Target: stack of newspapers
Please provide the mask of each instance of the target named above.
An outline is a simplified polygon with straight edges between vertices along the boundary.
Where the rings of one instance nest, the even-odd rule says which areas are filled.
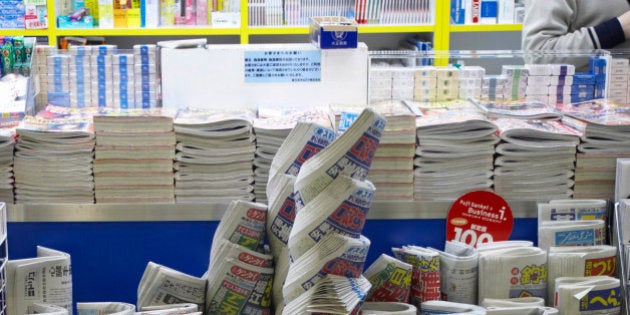
[[[139,284],[137,292],[137,306],[142,309],[143,307],[165,305],[176,303],[190,303],[194,305],[194,309],[204,309],[205,305],[205,301],[206,279],[192,276],[153,262],[148,262]]]
[[[401,248],[393,248],[394,255],[401,261],[408,263],[412,266],[412,279],[411,283],[409,303],[419,308],[423,302],[436,300],[440,300],[441,283],[440,282],[440,256],[439,252],[429,248],[424,248],[417,246],[404,246]]]
[[[454,200],[464,193],[475,190],[488,190],[492,188],[492,178],[494,147],[499,140],[496,134],[497,127],[487,119],[469,104],[452,102],[447,107],[437,108],[426,108],[422,109],[423,116],[418,117],[416,121],[417,143],[414,176],[414,199],[422,201],[435,201]]]
[[[387,101],[369,104],[371,108],[386,118],[387,123],[374,158],[368,178],[378,189],[375,195],[374,200],[413,200],[413,161],[415,154],[415,120],[416,116],[407,105],[400,101]]]
[[[270,249],[274,259],[275,267],[272,295],[276,311],[282,306],[283,302],[282,288],[288,272],[289,265],[288,240],[293,226],[296,213],[294,190],[295,179],[299,172],[303,163],[318,153],[335,140],[335,133],[331,128],[314,123],[298,122],[281,146],[272,160],[267,187],[267,196],[269,207],[266,228]]]
[[[413,269],[412,265],[385,254],[381,254],[365,271],[363,275],[371,282],[371,288],[366,298],[366,301],[373,302],[395,302],[406,303],[409,301]]]
[[[74,116],[58,118],[51,118],[26,116],[15,130],[18,136],[13,165],[13,170],[15,178],[15,203],[94,203],[94,189],[93,170],[94,148],[95,142],[91,124],[88,118]]]
[[[13,159],[15,143],[15,128],[1,128],[0,131],[0,202],[4,202],[7,204],[14,204],[13,188],[14,182],[13,163]]]
[[[96,135],[96,142],[94,168],[95,194],[97,203],[125,202],[163,202],[170,203],[174,202],[174,189],[172,164],[175,153],[175,134],[173,130],[173,118],[162,114],[158,111],[127,111],[125,112],[111,112],[94,116],[94,128]]]
[[[375,188],[366,178],[386,123],[385,119],[370,108],[364,109],[348,129],[331,144],[306,161],[301,167],[294,184],[297,213],[288,241],[290,263],[283,289],[284,306],[282,314],[329,313],[352,313],[358,311],[371,286],[369,281],[362,275],[364,265],[370,243],[368,239],[361,235],[374,194]]]
[[[37,246],[37,257],[6,261],[6,293],[7,305],[6,314],[14,315],[25,314],[35,314],[28,310],[44,309],[64,312],[59,307],[69,314],[73,312],[71,256],[67,253],[45,247]]]
[[[579,143],[579,133],[574,129],[561,123],[557,120],[531,120],[516,118],[499,118],[492,121],[499,127],[501,143],[497,145],[494,174],[494,190],[506,199],[517,200],[545,200],[569,198],[573,196],[573,182],[576,148]]]
[[[311,122],[319,124],[323,126],[332,126],[331,118],[329,112],[322,108],[307,109],[303,108],[297,108],[281,109],[271,106],[261,106],[258,110],[258,117],[254,122],[254,132],[256,136],[256,152],[254,162],[254,176],[255,180],[254,189],[255,198],[256,202],[267,203],[267,198],[266,187],[269,180],[269,172],[274,156],[297,122]]]
[[[178,203],[211,202],[227,203],[233,200],[243,200],[250,201],[254,199],[253,188],[253,169],[252,165],[256,148],[252,126],[255,113],[249,110],[235,111],[216,111],[185,108],[179,110],[174,120],[174,128],[177,140],[175,163],[175,198]]]
[[[207,275],[207,284],[205,313],[210,314],[270,314],[271,304],[271,292],[274,273],[272,256],[265,253],[264,247],[265,225],[267,217],[267,207],[263,204],[236,200],[230,204],[216,230],[211,245],[209,269]]]
[[[616,159],[630,157],[630,112],[628,108],[606,99],[599,99],[590,101],[563,105],[562,110],[565,114],[562,120],[565,124],[572,126],[582,133],[581,142],[578,148],[575,173],[575,198],[613,198],[614,194],[615,168]]]

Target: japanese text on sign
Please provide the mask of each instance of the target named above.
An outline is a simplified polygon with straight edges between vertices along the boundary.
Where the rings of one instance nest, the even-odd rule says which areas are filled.
[[[318,50],[281,50],[279,51],[246,51],[244,58],[244,78],[246,83],[298,82],[321,82],[321,52]]]

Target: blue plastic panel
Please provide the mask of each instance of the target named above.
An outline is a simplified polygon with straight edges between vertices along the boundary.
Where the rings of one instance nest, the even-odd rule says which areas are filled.
[[[9,259],[29,258],[36,256],[36,246],[41,245],[68,252],[72,258],[74,302],[121,301],[135,304],[137,286],[148,261],[152,261],[194,276],[201,276],[207,269],[211,241],[218,222],[118,222],[26,223],[13,222],[8,224]],[[367,220],[363,234],[371,240],[371,244],[366,269],[382,252],[391,255],[391,248],[409,244],[442,249],[445,241],[445,219]],[[515,220],[511,239],[537,241],[536,218]]]

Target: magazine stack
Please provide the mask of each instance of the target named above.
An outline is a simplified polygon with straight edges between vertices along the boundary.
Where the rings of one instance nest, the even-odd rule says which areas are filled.
[[[15,148],[14,164],[13,168],[15,179],[15,203],[94,203],[93,161],[95,140],[90,121],[86,117],[73,116],[54,118],[27,116],[22,121],[16,130],[18,138]]]
[[[253,170],[252,165],[256,148],[252,125],[256,113],[246,110],[235,112],[223,112],[193,109],[188,109],[179,110],[174,120],[174,128],[177,140],[176,153],[174,166],[175,170],[175,197],[177,203],[193,203],[197,202],[210,203],[227,203],[233,200],[243,200],[250,201],[254,200],[253,187]]]
[[[175,153],[175,134],[173,130],[173,118],[161,115],[160,111],[128,111],[126,112],[111,112],[94,116],[94,129],[96,134],[95,163],[94,177],[96,202],[101,203],[136,202],[151,202],[174,203],[174,193],[173,172],[172,165]]]
[[[494,147],[499,140],[496,134],[497,127],[488,120],[467,102],[448,102],[437,108],[420,108],[423,115],[416,118],[416,125],[417,141],[416,156],[414,160],[414,199],[422,201],[437,201],[454,200],[461,195],[472,190],[490,190],[492,186],[492,178]]]
[[[564,114],[562,121],[582,132],[581,142],[578,148],[575,175],[575,198],[599,198],[610,199],[614,197],[614,191],[616,159],[630,157],[630,110],[606,98],[589,101],[564,105],[561,109]]]

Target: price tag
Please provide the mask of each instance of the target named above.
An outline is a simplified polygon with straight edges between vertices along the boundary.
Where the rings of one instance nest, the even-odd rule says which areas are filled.
[[[457,199],[452,205],[447,217],[446,238],[447,241],[458,241],[475,247],[479,244],[484,243],[508,240],[511,234],[514,222],[512,212],[506,201],[498,195],[492,192],[484,191],[474,191],[466,194]]]

